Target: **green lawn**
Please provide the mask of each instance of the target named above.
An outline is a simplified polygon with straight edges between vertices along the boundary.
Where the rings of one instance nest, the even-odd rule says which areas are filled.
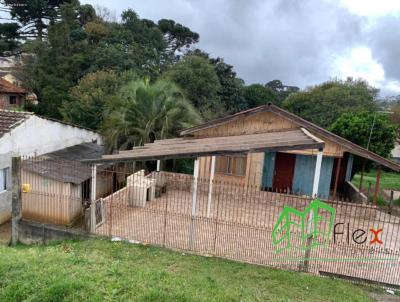
[[[277,270],[264,267],[245,264],[214,258],[210,258],[175,252],[160,248],[125,243],[91,239],[86,241],[69,241],[47,246],[19,246],[15,248],[0,246],[0,301],[212,301],[370,301],[367,288],[359,286],[343,281],[319,277],[307,274]]]
[[[400,173],[388,172],[382,171],[381,175],[380,186],[383,189],[385,189],[400,190]],[[376,170],[371,170],[370,172],[366,172],[364,173],[363,184],[363,188],[368,189],[369,184],[369,180],[372,183],[371,192],[372,195],[374,189],[376,177]],[[359,187],[360,181],[360,174],[356,174],[353,178],[352,183],[358,187]]]

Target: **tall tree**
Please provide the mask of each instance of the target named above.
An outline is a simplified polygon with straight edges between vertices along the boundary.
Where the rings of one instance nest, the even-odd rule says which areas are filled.
[[[365,148],[369,147],[369,150],[384,157],[389,157],[391,151],[394,147],[394,143],[396,138],[397,127],[393,124],[387,116],[378,112],[374,113],[364,112],[347,112],[349,113],[344,113],[334,122],[330,128],[331,131]],[[371,134],[371,139],[368,146],[368,142]],[[371,133],[371,128],[372,130],[372,136]]]
[[[229,113],[235,113],[247,109],[248,105],[244,96],[243,95],[244,83],[243,79],[237,78],[236,72],[234,72],[234,67],[224,62],[223,58],[218,58],[214,59],[210,59],[211,63],[213,64],[219,80],[220,84],[220,88],[218,91],[218,95],[221,101]]]
[[[279,105],[291,94],[299,91],[300,90],[298,87],[294,86],[285,85],[279,80],[273,80],[266,83],[265,86],[275,92],[275,94],[277,97],[277,104]]]
[[[378,90],[372,87],[366,82],[362,80],[354,80],[350,78],[345,81],[336,80],[327,82],[310,88],[306,90],[289,95],[282,105],[290,111],[314,123],[327,128],[332,125],[335,120],[343,113],[348,112],[373,111],[377,109],[377,105],[375,100]]]
[[[218,94],[221,88],[218,76],[214,67],[209,61],[209,60],[201,56],[191,55],[187,55],[180,61],[173,66],[166,72],[165,77],[176,83],[183,91],[185,95],[198,110],[206,120],[210,119],[215,117],[214,113],[225,112],[223,105],[220,100]]]
[[[49,25],[54,23],[59,16],[60,6],[65,3],[78,0],[3,0],[3,3],[10,8],[10,13],[12,18],[17,20],[21,25],[22,36],[29,38],[37,38],[42,40]]]
[[[190,102],[186,100],[183,94],[178,87],[170,82],[164,81],[159,81],[153,84],[146,80],[144,81],[134,81],[127,84],[121,88],[117,99],[110,103],[107,109],[108,113],[103,127],[103,131],[109,151],[117,149],[125,149],[151,142],[157,139],[165,139],[176,135],[184,128],[192,126],[200,122],[200,118]]]
[[[18,33],[20,26],[16,23],[0,23],[0,55],[5,56],[14,54],[17,49],[19,48],[20,44],[19,37],[20,39],[19,31]]]
[[[62,5],[60,11],[61,17],[60,21],[50,26],[48,30],[48,42],[35,41],[24,45],[28,52],[35,55],[26,56],[22,72],[26,75],[24,85],[32,90],[38,97],[39,103],[37,109],[38,113],[47,116],[55,118],[62,118],[59,109],[63,102],[69,100],[69,93],[70,88],[77,84],[78,80],[90,70],[93,59],[93,52],[90,46],[87,42],[87,35],[84,28],[79,21],[79,6],[75,2]]]
[[[197,43],[199,40],[199,34],[190,30],[189,28],[179,23],[177,23],[173,20],[167,19],[162,19],[158,21],[158,29],[162,32],[167,43],[167,54],[171,59],[175,58],[177,52],[182,52],[187,49],[193,44]]]
[[[277,96],[272,89],[260,84],[251,84],[253,85],[246,86],[244,89],[244,97],[246,100],[249,108],[253,108],[259,106],[269,103],[279,104]]]
[[[70,94],[70,101],[64,101],[60,110],[64,120],[87,127],[91,129],[98,130],[103,126],[104,115],[105,109],[107,104],[111,104],[116,97],[120,88],[128,82],[136,79],[136,75],[132,72],[126,72],[119,74],[113,71],[98,71],[85,75],[76,86],[71,89]]]

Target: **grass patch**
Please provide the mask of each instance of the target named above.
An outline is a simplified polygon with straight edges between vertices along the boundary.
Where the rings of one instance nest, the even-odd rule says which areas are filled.
[[[381,175],[380,184],[380,188],[383,189],[400,190],[400,173],[382,171]],[[371,193],[372,195],[375,187],[376,179],[376,170],[372,170],[364,173],[363,184],[363,188],[367,190],[369,185],[369,182],[371,182]],[[359,186],[361,177],[359,173],[353,176],[352,183],[358,188]]]
[[[68,241],[46,246],[19,246],[15,248],[0,246],[0,301],[173,301],[370,301],[366,287],[359,286],[343,281],[295,272],[290,272],[214,258],[210,258],[180,253],[154,247],[92,239],[85,241]]]

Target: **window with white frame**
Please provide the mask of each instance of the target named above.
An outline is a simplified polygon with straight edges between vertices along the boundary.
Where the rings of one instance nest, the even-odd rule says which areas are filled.
[[[4,169],[0,169],[0,192],[6,191],[8,186],[8,174],[9,168],[2,168]]]

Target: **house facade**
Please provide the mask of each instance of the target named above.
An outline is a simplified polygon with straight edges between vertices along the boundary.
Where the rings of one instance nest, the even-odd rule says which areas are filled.
[[[394,169],[399,168],[393,163],[293,114],[273,105],[265,105],[185,130],[181,135],[197,138],[224,137],[228,140],[232,136],[238,136],[262,133],[279,133],[285,131],[304,129],[311,135],[325,143],[322,153],[322,162],[318,190],[318,197],[326,199],[334,198],[339,192],[343,191],[347,181],[351,179],[353,160],[353,155],[361,156],[379,162]],[[222,181],[235,182],[242,184],[259,186],[261,189],[310,196],[312,195],[313,183],[318,150],[312,149],[308,150],[292,150],[277,152],[253,152],[244,154],[224,155],[217,155],[216,158],[214,178]],[[199,163],[199,178],[210,178],[212,156],[198,157]]]
[[[396,142],[395,147],[391,152],[392,157],[394,161],[400,164],[400,140],[399,138]]]
[[[96,142],[102,145],[102,139],[100,135],[94,131],[66,123],[42,117],[37,116],[31,113],[6,110],[0,110],[0,223],[7,221],[11,216],[11,162],[12,156],[37,156],[83,143]]]
[[[0,109],[8,109],[21,108],[23,107],[25,103],[26,97],[28,93],[26,90],[21,87],[17,86],[2,78],[0,78]]]

